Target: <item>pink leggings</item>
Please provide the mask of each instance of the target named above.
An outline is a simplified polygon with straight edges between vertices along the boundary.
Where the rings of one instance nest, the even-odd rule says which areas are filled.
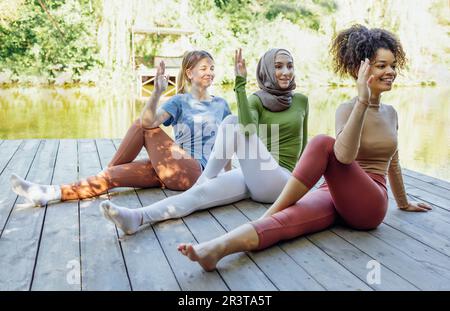
[[[384,219],[388,205],[388,200],[385,176],[366,172],[355,161],[350,164],[342,164],[336,159],[333,148],[335,139],[324,135],[318,135],[308,143],[292,174],[296,178],[306,186],[311,189],[323,175],[326,181],[316,190],[309,192],[294,205],[287,208],[266,218],[252,222],[259,237],[259,243],[258,250],[271,246],[279,241],[322,230],[332,225],[339,216],[348,225],[354,229],[367,230],[376,228]]]
[[[132,124],[109,165],[107,169],[95,175],[71,184],[61,185],[61,200],[85,199],[99,195],[114,187],[136,187],[140,188],[161,187],[166,187],[172,190],[187,190],[195,183],[201,173],[200,164],[180,147],[160,128],[147,129],[142,127],[139,119]],[[134,161],[144,146],[150,159]]]

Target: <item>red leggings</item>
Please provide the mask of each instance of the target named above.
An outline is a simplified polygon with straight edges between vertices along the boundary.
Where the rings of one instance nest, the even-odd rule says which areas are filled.
[[[142,128],[139,118],[131,126],[110,163],[107,169],[95,175],[71,184],[61,185],[61,200],[85,199],[99,195],[114,187],[136,187],[140,188],[161,187],[166,187],[172,190],[187,190],[195,183],[201,173],[200,164],[170,138],[161,128],[148,129]],[[144,146],[150,159],[134,161]]]
[[[385,177],[379,174],[367,173],[354,161],[350,164],[342,164],[336,159],[333,148],[335,139],[324,135],[320,135],[313,138],[307,145],[292,174],[296,178],[306,186],[311,189],[323,175],[326,181],[316,190],[309,192],[294,205],[263,219],[252,222],[259,237],[259,244],[258,249],[262,249],[272,245],[279,241],[289,239],[325,229],[333,224],[338,216],[348,225],[354,229],[367,230],[376,228],[384,219],[388,205],[388,200]]]

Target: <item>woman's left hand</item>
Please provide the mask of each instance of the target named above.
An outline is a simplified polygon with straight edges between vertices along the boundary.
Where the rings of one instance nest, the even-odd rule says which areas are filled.
[[[235,66],[235,74],[236,76],[240,76],[245,78],[247,77],[247,73],[245,59],[243,59],[242,54],[242,50],[241,48],[237,50],[235,50],[235,62],[234,60]]]
[[[421,202],[408,202],[408,205],[405,207],[399,208],[403,211],[414,212],[427,212],[430,210],[432,210],[432,208],[429,204]]]

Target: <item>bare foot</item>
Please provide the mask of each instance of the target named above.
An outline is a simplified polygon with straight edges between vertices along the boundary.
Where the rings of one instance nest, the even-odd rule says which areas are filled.
[[[209,272],[216,269],[216,265],[219,259],[217,252],[211,251],[211,248],[200,244],[195,247],[189,243],[183,243],[178,246],[178,250],[184,255],[188,257],[191,261],[195,261],[199,263],[204,270]]]

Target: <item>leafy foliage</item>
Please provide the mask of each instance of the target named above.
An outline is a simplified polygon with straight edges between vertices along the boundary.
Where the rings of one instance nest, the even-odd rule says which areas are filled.
[[[7,69],[11,71],[16,75],[42,75],[47,77],[50,81],[62,72],[70,72],[75,79],[81,74],[101,64],[100,60],[97,55],[98,50],[95,37],[98,19],[90,10],[89,1],[77,1],[55,0],[42,2],[49,13],[44,10],[39,1],[26,0],[22,6],[22,10],[17,18],[4,25],[0,24],[0,60],[0,70]]]
[[[167,27],[192,29],[196,32],[188,37],[173,35],[141,35],[134,37],[136,59],[151,67],[155,55],[180,56],[187,49],[205,49],[212,53],[216,61],[216,81],[228,83],[233,81],[233,53],[236,48],[243,48],[249,69],[249,79],[253,79],[257,60],[268,48],[279,47],[287,48],[293,54],[299,83],[341,85],[354,82],[338,80],[331,70],[328,49],[330,41],[336,32],[355,23],[361,23],[370,27],[381,27],[392,31],[398,35],[405,49],[409,62],[404,81],[413,83],[438,84],[445,82],[450,78],[448,70],[449,29],[447,0],[424,1],[420,0],[399,1],[377,0],[368,1],[344,0],[304,0],[300,1],[278,0],[136,0],[128,1],[116,0],[10,0],[0,2],[0,82],[26,81],[28,77],[39,77],[40,81],[52,83],[64,74],[72,82],[89,77],[102,77],[103,81],[122,76],[131,81],[130,27],[137,24],[144,27]]]

